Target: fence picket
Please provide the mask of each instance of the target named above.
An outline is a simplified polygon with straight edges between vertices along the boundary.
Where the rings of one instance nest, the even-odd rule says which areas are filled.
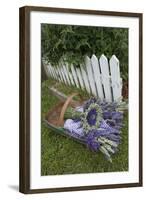
[[[68,72],[69,77],[72,85],[74,86],[75,85],[72,74],[71,72]]]
[[[56,81],[58,78],[55,67],[53,67],[53,70]]]
[[[53,75],[56,80],[57,80],[57,75],[56,75],[54,67],[50,67],[52,68]]]
[[[52,77],[52,73],[51,70],[50,65],[48,65],[46,66],[50,77]]]
[[[69,69],[68,71],[67,65],[63,64],[63,68],[67,81],[67,82],[70,86],[70,83],[71,85],[68,73]]]
[[[60,77],[57,66],[55,69],[57,76],[59,80],[60,81],[61,81]]]
[[[79,80],[80,85],[82,89],[83,91],[85,87],[84,88],[84,83],[82,77],[81,72],[79,68],[76,68],[77,75]]]
[[[71,65],[71,69],[73,77],[74,80],[77,87],[78,89],[79,87],[79,85],[77,75],[75,69],[73,65]]]
[[[98,60],[96,56],[94,55],[92,55],[91,62],[92,66],[91,64],[93,71],[94,77],[97,90],[98,96],[102,101],[104,99],[103,86],[102,88],[101,76],[99,66]]]
[[[105,97],[108,102],[112,102],[111,86],[109,74],[109,69],[108,62],[107,58],[103,55],[102,55],[99,60],[101,69],[102,76],[102,80],[104,89]]]
[[[115,55],[113,55],[110,60],[110,64],[111,78],[112,83],[113,95],[114,101],[117,101],[120,97],[121,99],[122,93],[122,87],[120,75],[119,61]]]
[[[94,96],[97,96],[97,91],[96,90],[94,78],[92,70],[91,61],[89,57],[87,55],[85,58],[85,62],[87,73],[88,77],[87,75],[88,79],[92,93]]]
[[[59,67],[57,67],[58,72],[61,80],[62,83],[63,81],[63,79],[62,74]]]
[[[81,71],[83,79],[85,86],[86,90],[90,95],[91,93],[90,88],[87,76],[86,72],[81,64]]]
[[[49,64],[49,66],[52,77],[53,78],[55,79],[55,76],[54,75],[52,66]]]
[[[67,84],[67,82],[64,72],[63,68],[60,66],[62,68],[60,68],[62,75],[64,83]]]

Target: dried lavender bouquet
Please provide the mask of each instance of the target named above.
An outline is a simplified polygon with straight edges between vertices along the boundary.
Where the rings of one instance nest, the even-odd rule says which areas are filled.
[[[118,146],[121,141],[121,128],[123,125],[123,110],[127,108],[127,104],[120,101],[119,102],[115,102],[109,103],[105,101],[101,101],[93,97],[92,97],[81,106],[74,109],[70,107],[67,110],[64,117],[66,119],[64,125],[64,129],[67,130],[69,135],[85,142],[87,146],[87,147],[91,149],[93,151],[101,151],[110,162],[112,162],[111,154],[115,154],[118,149]]]

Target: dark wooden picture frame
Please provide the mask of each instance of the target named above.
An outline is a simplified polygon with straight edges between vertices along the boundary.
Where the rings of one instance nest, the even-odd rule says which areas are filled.
[[[142,14],[140,13],[119,12],[105,11],[85,10],[73,9],[55,8],[41,7],[27,6],[20,8],[20,65],[20,77],[19,75],[20,83],[20,117],[19,152],[20,176],[19,188],[20,192],[27,194],[35,193],[52,192],[70,191],[91,190],[101,189],[112,188],[137,187],[142,186]],[[34,189],[30,189],[30,14],[32,11],[47,12],[73,13],[82,15],[83,14],[94,15],[113,16],[117,16],[117,17],[121,16],[137,18],[139,19],[139,181],[135,183],[114,184],[104,185],[93,185],[73,187],[55,188]]]

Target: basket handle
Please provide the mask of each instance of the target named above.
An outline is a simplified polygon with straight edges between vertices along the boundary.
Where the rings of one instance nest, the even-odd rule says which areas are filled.
[[[74,93],[68,97],[63,106],[61,111],[57,125],[60,126],[62,126],[64,123],[64,115],[66,111],[74,96],[80,95],[78,96],[82,99],[81,95],[78,94],[78,93]]]

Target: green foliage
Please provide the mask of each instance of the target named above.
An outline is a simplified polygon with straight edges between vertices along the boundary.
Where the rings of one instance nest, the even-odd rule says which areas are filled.
[[[84,62],[84,56],[87,55],[90,57],[94,54],[99,58],[104,53],[109,59],[114,53],[120,61],[120,65],[123,79],[127,80],[128,76],[128,29],[124,28],[117,28],[97,27],[85,26],[63,25],[56,25],[42,24],[41,30],[42,38],[41,36],[42,48],[42,57],[49,62],[54,66],[58,64],[61,61],[67,62],[76,66]]]

